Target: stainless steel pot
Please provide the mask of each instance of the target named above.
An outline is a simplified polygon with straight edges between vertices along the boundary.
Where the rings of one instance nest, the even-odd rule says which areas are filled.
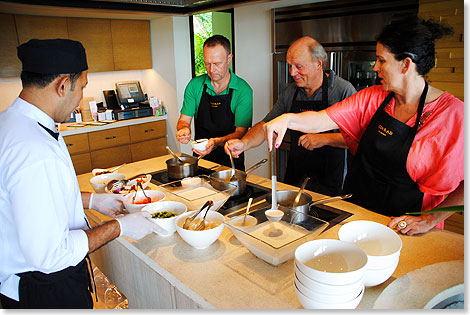
[[[234,180],[232,177],[232,169],[220,171],[215,172],[209,175],[211,181],[211,185],[215,188],[219,190],[224,190],[232,187],[228,184],[236,185],[237,188],[231,196],[236,196],[241,195],[245,193],[246,187],[246,180],[247,174],[261,166],[263,163],[267,162],[267,159],[263,159],[251,167],[245,172],[239,170],[235,170]]]
[[[199,158],[194,157],[190,156],[180,156],[179,158],[185,163],[180,162],[175,158],[173,158],[166,160],[168,175],[169,178],[180,179],[187,177],[191,177],[196,175],[198,170],[198,162]]]
[[[294,210],[305,214],[309,214],[309,209],[310,203],[312,199],[311,195],[304,193],[301,194],[300,199],[296,207],[292,208],[293,203],[297,195],[298,191],[285,190],[281,190],[276,192],[277,200],[278,204],[285,207],[294,209]],[[265,200],[271,205],[272,199],[272,193],[267,196]]]

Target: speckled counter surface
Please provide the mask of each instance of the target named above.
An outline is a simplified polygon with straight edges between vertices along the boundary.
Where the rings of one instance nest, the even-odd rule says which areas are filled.
[[[291,309],[302,308],[296,297],[293,285],[293,263],[292,259],[276,267],[265,262],[251,254],[225,227],[219,239],[208,248],[200,250],[193,248],[182,240],[177,233],[167,238],[152,234],[138,241],[121,237],[104,246],[92,255],[94,262],[127,297],[129,301],[129,308],[206,308],[229,309]],[[367,288],[358,309],[371,309],[382,291],[397,278],[421,267],[440,262],[464,259],[464,237],[456,233],[435,229],[426,234],[417,236],[401,236],[403,245],[398,266],[391,278],[379,286]],[[370,220],[385,224],[389,223],[389,218],[369,211],[345,201],[337,201],[329,204],[354,214],[349,218],[320,235],[318,238],[338,239],[338,231],[342,224],[355,220]],[[145,172],[150,173],[166,168],[165,162],[171,156],[163,156],[125,165],[118,171],[128,177]],[[93,191],[89,181],[92,176],[90,173],[77,176],[82,191]],[[87,214],[92,224],[100,224],[108,218],[92,210],[87,210]],[[271,180],[250,174],[246,180],[271,188]],[[204,167],[213,167],[218,165],[201,159],[198,164]],[[278,182],[278,189],[297,189]],[[316,193],[309,192],[315,200],[324,196]],[[158,187],[150,183],[151,188]]]

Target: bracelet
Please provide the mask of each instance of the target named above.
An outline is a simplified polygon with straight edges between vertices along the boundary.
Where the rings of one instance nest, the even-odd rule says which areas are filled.
[[[89,201],[88,209],[92,209],[92,202],[94,194],[95,193],[91,193]]]

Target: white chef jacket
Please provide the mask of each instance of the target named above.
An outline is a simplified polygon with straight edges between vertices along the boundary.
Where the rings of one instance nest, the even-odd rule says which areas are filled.
[[[52,130],[56,128],[52,118],[35,106],[17,97],[12,105],[0,114],[0,285],[0,293],[15,300],[19,300],[19,277],[15,274],[30,271],[39,271],[47,274],[60,271],[70,266],[74,266],[83,260],[88,251],[88,239],[86,234],[87,224],[76,175],[63,138],[60,135],[58,141],[45,130],[39,123]]]

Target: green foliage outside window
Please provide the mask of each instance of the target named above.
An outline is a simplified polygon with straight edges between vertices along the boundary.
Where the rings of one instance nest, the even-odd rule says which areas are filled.
[[[207,13],[199,14],[193,16],[194,30],[194,38],[195,60],[195,72],[196,76],[198,76],[206,73],[206,71],[203,56],[203,47],[204,41],[212,35],[212,13],[211,12]]]

